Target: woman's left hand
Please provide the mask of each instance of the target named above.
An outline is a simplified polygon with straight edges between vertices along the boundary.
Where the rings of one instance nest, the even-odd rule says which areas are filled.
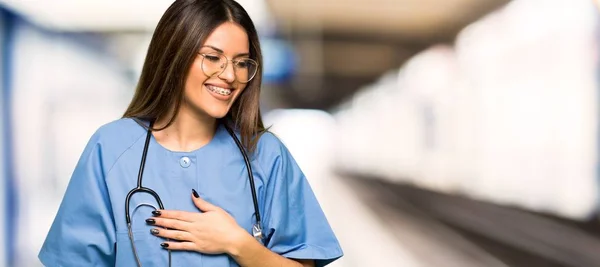
[[[229,253],[237,243],[249,234],[237,224],[233,217],[221,208],[210,203],[198,197],[194,190],[192,198],[196,207],[202,211],[197,213],[191,212],[168,210],[160,210],[160,215],[157,214],[153,217],[147,220],[147,223],[158,227],[151,229],[151,234],[172,240],[161,244],[164,248],[172,250],[180,250],[195,251],[208,254],[216,254]]]

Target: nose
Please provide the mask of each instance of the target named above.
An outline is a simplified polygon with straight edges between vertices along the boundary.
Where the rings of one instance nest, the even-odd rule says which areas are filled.
[[[233,83],[235,80],[235,72],[234,68],[233,63],[229,61],[226,65],[224,71],[218,77],[228,82],[229,83]]]

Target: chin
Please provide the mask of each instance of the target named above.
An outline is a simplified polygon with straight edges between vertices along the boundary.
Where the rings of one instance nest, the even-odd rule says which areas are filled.
[[[220,112],[216,114],[211,114],[211,118],[212,117],[216,119],[220,119],[224,118],[227,114],[227,112]]]
[[[202,109],[205,113],[211,117],[216,119],[220,119],[226,116],[229,111],[229,107],[223,106],[213,106],[206,108]]]

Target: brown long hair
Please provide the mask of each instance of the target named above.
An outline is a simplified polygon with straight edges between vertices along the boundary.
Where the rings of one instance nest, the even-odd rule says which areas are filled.
[[[176,0],[166,11],[161,18],[153,34],[134,96],[123,117],[144,120],[154,120],[165,117],[174,108],[174,114],[163,128],[151,130],[160,130],[164,129],[172,124],[182,103],[185,83],[190,68],[193,63],[200,48],[212,31],[224,22],[234,22],[244,28],[248,36],[250,57],[258,62],[259,66],[257,74],[246,86],[225,117],[219,120],[220,123],[226,123],[240,133],[242,143],[249,152],[253,152],[260,136],[265,130],[261,117],[259,105],[260,90],[262,79],[262,55],[257,31],[251,19],[243,7],[233,0]]]

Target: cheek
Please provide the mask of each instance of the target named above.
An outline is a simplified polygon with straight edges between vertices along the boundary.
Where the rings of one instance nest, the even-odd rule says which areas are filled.
[[[236,91],[236,97],[235,95],[236,101],[242,93],[246,90],[247,85],[246,84],[242,84],[237,86]]]
[[[190,69],[188,76],[186,81],[185,90],[187,93],[191,93],[200,89],[204,83],[208,78],[203,72],[199,65],[198,64],[194,64]]]

